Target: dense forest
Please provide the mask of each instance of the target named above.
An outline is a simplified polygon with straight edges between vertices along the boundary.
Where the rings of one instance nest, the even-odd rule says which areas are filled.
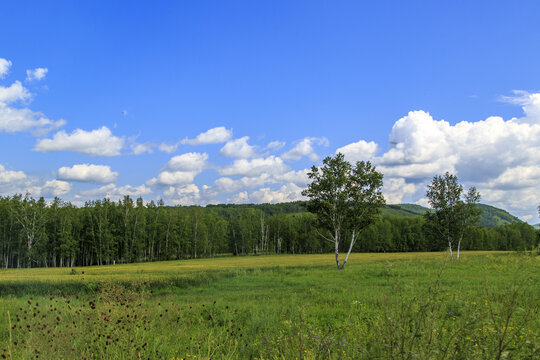
[[[128,196],[117,202],[106,199],[88,202],[80,208],[56,198],[53,202],[18,195],[10,197],[0,197],[0,268],[51,266],[81,266],[146,261],[210,257],[222,254],[247,255],[290,253],[321,253],[331,251],[333,245],[323,240],[317,231],[315,216],[307,212],[302,201],[282,204],[183,206],[169,207],[160,202],[144,203],[142,199],[134,200]],[[381,219],[363,231],[353,250],[357,252],[440,251],[446,248],[445,242],[430,234],[424,226],[423,208],[413,205],[392,205],[384,207]],[[494,227],[478,226],[467,233],[462,246],[463,250],[523,250],[538,246],[538,234],[534,228],[521,222]]]

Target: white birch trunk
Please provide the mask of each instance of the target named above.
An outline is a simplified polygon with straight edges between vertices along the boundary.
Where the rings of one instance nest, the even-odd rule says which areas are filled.
[[[352,250],[355,240],[355,231],[353,231],[351,239],[350,246],[344,261],[341,267],[341,269],[344,269],[346,262],[347,264],[348,258]]]

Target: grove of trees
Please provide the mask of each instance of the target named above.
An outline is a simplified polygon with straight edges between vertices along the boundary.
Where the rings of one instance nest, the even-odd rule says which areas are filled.
[[[432,210],[428,212],[424,215],[426,219],[426,227],[433,231],[434,235],[443,238],[447,241],[451,259],[453,259],[453,249],[457,249],[457,260],[459,260],[461,244],[466,231],[477,224],[480,219],[481,210],[476,206],[480,199],[480,195],[475,187],[471,187],[465,195],[463,195],[463,186],[459,183],[456,175],[446,172],[445,175],[436,175],[428,186],[426,195]]]
[[[344,269],[357,238],[363,230],[377,220],[385,201],[381,190],[383,183],[383,175],[374,168],[370,162],[359,161],[353,167],[345,158],[343,154],[339,153],[335,156],[325,158],[321,167],[313,166],[307,176],[312,180],[302,194],[310,199],[307,205],[308,210],[316,215],[318,226],[323,229],[320,236],[334,245],[337,269]],[[349,248],[345,258],[340,265],[339,250],[340,242],[346,235],[350,235]]]
[[[315,215],[306,211],[305,202],[296,202],[279,204],[184,206],[166,207],[161,201],[144,203],[142,199],[133,199],[128,196],[117,202],[106,199],[87,202],[82,208],[57,199],[48,204],[43,198],[35,199],[30,196],[15,195],[0,198],[0,267],[5,268],[49,266],[83,266],[133,262],[210,257],[222,254],[247,255],[290,253],[325,253],[334,251],[334,245],[320,238]],[[384,216],[365,228],[357,237],[351,251],[363,252],[444,251],[448,245],[440,236],[434,236],[424,227],[425,219],[421,217],[406,217]],[[528,224],[519,223],[494,228],[472,227],[465,232],[462,243],[462,250],[525,250],[538,246],[537,232]],[[339,243],[339,251],[349,250],[349,243]]]

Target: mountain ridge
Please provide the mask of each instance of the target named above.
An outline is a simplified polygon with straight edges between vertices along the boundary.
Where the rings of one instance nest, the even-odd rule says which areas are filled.
[[[257,208],[269,215],[280,213],[297,213],[306,212],[305,201],[294,201],[294,202],[271,204],[225,204],[207,205],[207,207],[224,208],[236,207],[237,208]],[[494,227],[517,223],[524,223],[522,221],[505,210],[490,205],[482,204],[477,204],[482,210],[481,219],[478,225],[489,227]],[[430,209],[420,205],[404,203],[406,204],[388,204],[383,206],[382,213],[383,216],[407,217],[419,217],[424,215]]]

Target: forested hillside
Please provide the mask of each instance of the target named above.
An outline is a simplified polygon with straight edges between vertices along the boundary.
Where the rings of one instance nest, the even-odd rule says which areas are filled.
[[[134,200],[128,196],[116,203],[107,199],[88,202],[80,208],[58,199],[48,204],[42,199],[18,196],[0,198],[0,267],[76,266],[205,257],[228,253],[236,255],[284,253],[321,253],[331,251],[333,245],[323,240],[317,231],[314,215],[306,212],[302,201],[282,204],[187,206],[170,207],[152,201],[145,204],[142,199]],[[406,204],[385,206],[381,219],[363,232],[352,250],[359,252],[438,251],[446,249],[445,241],[429,234],[424,227],[424,219],[419,215],[428,210],[417,205]],[[467,233],[461,249],[510,250],[528,249],[537,245],[536,231],[530,226],[522,222],[508,225],[489,228],[481,226]]]

